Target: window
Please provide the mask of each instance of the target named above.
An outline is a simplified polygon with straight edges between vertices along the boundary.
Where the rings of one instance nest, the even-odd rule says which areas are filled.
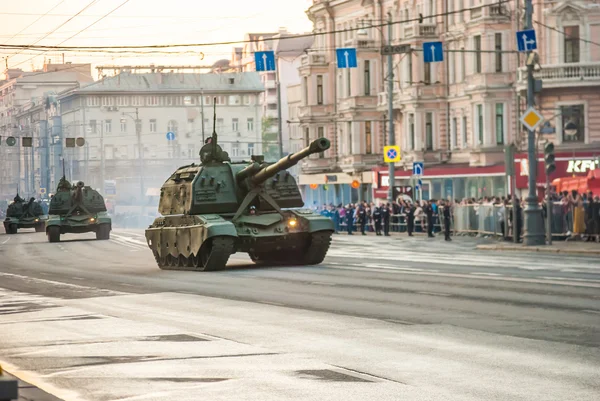
[[[481,145],[483,144],[484,136],[484,126],[483,109],[483,105],[479,104],[480,105],[477,105],[478,131],[478,144]]]
[[[102,106],[113,106],[114,102],[114,98],[112,97],[104,97],[106,96],[102,97]]]
[[[352,155],[353,154],[352,137],[352,122],[347,122],[347,153],[348,155]]]
[[[205,96],[204,99],[204,104],[207,105],[212,105],[213,97],[211,96]]]
[[[351,96],[351,72],[349,68],[347,68],[345,72],[346,74],[346,96],[349,97]]]
[[[584,105],[571,105],[569,106],[561,106],[560,111],[561,111],[562,129],[562,140],[565,142],[585,142],[585,136]]]
[[[409,148],[412,150],[416,149],[415,148],[415,129],[414,114],[409,114]]]
[[[237,118],[233,118],[232,121],[232,131],[234,132],[238,132],[239,130],[239,120]]]
[[[121,96],[117,97],[117,105],[120,106],[128,106],[129,102],[129,97],[127,96]]]
[[[408,61],[408,81],[411,86],[413,82],[413,65],[412,52],[409,52],[407,57]]]
[[[430,84],[431,82],[431,63],[425,62],[424,65],[424,83],[426,84]]]
[[[194,96],[185,96],[184,99],[184,105],[188,106],[195,105],[196,103],[196,97]]]
[[[495,57],[495,72],[502,72],[503,68],[502,63],[502,33],[495,33],[495,52],[496,50]]]
[[[371,69],[370,60],[365,60],[364,63],[364,95],[366,96],[370,96],[371,94],[371,89],[370,85],[371,77]]]
[[[318,138],[323,138],[325,136],[324,133],[324,127],[320,126],[322,127],[318,127]],[[324,152],[320,152],[319,154],[319,158],[324,158]]]
[[[244,95],[243,98],[243,103],[244,105],[248,105],[252,104],[253,98],[253,96],[251,95]]]
[[[365,147],[366,145],[365,153],[368,154],[372,154],[372,138],[371,123],[372,122],[369,121],[365,122]]]
[[[133,96],[132,99],[132,106],[142,106],[143,104],[143,97],[141,96]]]
[[[226,105],[226,100],[227,102],[226,96],[218,96],[216,97],[217,103],[217,105]]]
[[[233,95],[229,96],[229,105],[241,105],[241,97],[238,95]]]
[[[149,125],[150,133],[156,133],[157,128],[157,124],[156,119],[151,119]]]
[[[167,96],[165,99],[165,105],[170,106],[172,106],[174,103],[174,98],[171,96]]]
[[[467,131],[467,118],[468,117],[464,116],[462,118],[462,137],[461,144],[462,142],[462,147],[465,148],[467,147],[468,140]]]
[[[90,120],[89,123],[89,128],[90,128],[89,132],[94,134],[97,133],[97,124],[96,120]]]
[[[322,105],[323,103],[323,76],[321,75],[317,75],[316,80],[317,78],[317,103],[318,105]]]
[[[217,121],[217,125],[216,130],[220,132],[223,131],[224,123],[224,119],[220,118],[218,118]]]
[[[148,96],[146,99],[146,101],[148,106],[158,106],[159,104],[159,97],[157,96]]]
[[[303,80],[303,88],[304,100],[303,98],[304,104],[305,106],[309,104],[308,99],[308,77],[304,77]]]
[[[475,61],[475,72],[477,73],[481,73],[482,64],[481,51],[481,37],[481,35],[474,36],[474,45],[475,55],[474,53]]]
[[[576,63],[580,61],[579,36],[579,26],[570,26],[564,28],[564,63]]]
[[[177,121],[173,120],[168,121],[167,132],[172,132],[175,134],[179,133],[178,132],[178,125]]]
[[[233,143],[232,146],[232,156],[237,157],[235,156],[239,156],[239,143]]]
[[[112,131],[112,120],[109,119],[104,121],[104,133],[111,133]]]
[[[461,47],[460,58],[461,58],[460,65],[460,71],[459,80],[457,81],[461,82],[464,81],[465,77],[466,59],[466,53],[464,47]]]
[[[120,125],[121,131],[119,132],[123,133],[126,133],[127,131],[127,123],[124,119],[123,121],[121,121]]]
[[[426,122],[425,126],[426,130],[426,149],[429,150],[433,150],[433,113],[429,112],[427,113],[426,114]]]
[[[304,139],[304,146],[307,147],[309,146],[310,142],[310,132],[309,127],[307,127],[305,128]]]
[[[249,132],[253,132],[254,130],[254,119],[252,118],[248,118],[247,121],[247,131]]]
[[[458,134],[457,130],[458,126],[458,122],[456,117],[455,116],[452,120],[451,137],[451,147],[453,148],[457,148],[457,142],[458,144],[457,138],[457,134]]]
[[[504,144],[504,104],[500,103],[497,103],[496,106],[495,134],[496,138],[496,144],[500,145]]]
[[[254,155],[254,143],[248,143],[248,155]]]
[[[87,106],[91,107],[100,105],[100,98],[97,96],[89,96],[91,97],[87,97]]]

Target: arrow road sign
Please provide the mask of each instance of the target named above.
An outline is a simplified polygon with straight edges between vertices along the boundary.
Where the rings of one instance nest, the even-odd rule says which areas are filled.
[[[420,176],[422,176],[424,172],[424,163],[422,162],[413,162],[413,175]]]
[[[166,135],[166,139],[169,141],[171,141],[175,139],[175,133],[171,132],[168,132]]]
[[[355,48],[340,48],[336,50],[337,62],[337,68],[357,68],[357,53]]]
[[[260,52],[255,52],[255,59],[256,71],[275,71],[276,68],[274,51],[262,51]]]
[[[418,181],[415,187],[416,190],[418,190],[422,188],[422,180],[420,179],[418,179]]]
[[[534,29],[528,29],[530,30],[517,31],[516,36],[518,51],[521,52],[525,52],[532,51],[537,49],[537,43],[535,31]]]
[[[400,148],[398,147],[400,146],[385,146],[384,149],[384,162],[389,163],[393,163],[397,162],[401,160]]]
[[[433,62],[443,62],[443,49],[442,42],[424,42],[423,45],[424,62],[428,63]]]

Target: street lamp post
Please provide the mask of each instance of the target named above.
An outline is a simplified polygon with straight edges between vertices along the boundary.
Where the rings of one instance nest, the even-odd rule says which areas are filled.
[[[135,124],[138,146],[138,155],[140,167],[140,200],[143,212],[145,207],[144,200],[145,195],[144,190],[144,181],[143,177],[144,171],[144,165],[143,151],[141,139],[141,121],[139,118],[139,110],[137,107],[135,110],[135,119],[131,114],[123,112],[122,115],[124,117],[128,117],[134,120]],[[126,122],[125,118],[121,118],[121,122]]]
[[[388,134],[388,146],[395,146],[395,130],[393,116],[393,88],[394,84],[393,63],[393,54],[390,52],[387,56],[387,66],[388,72],[387,77],[384,77],[384,82],[386,78],[388,85],[387,91],[388,95],[388,121],[389,125]],[[395,163],[391,162],[388,165],[389,180],[388,185],[388,200],[392,201],[394,198],[395,170]],[[388,33],[387,44],[390,45],[392,44],[393,29],[392,24],[392,17],[390,11],[387,14],[387,20]],[[366,36],[367,32],[363,29],[358,31],[358,35]],[[380,30],[382,34],[382,45],[385,45],[385,39],[382,31]]]

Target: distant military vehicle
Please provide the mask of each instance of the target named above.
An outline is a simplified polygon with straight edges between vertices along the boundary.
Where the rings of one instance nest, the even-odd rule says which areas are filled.
[[[45,217],[41,205],[32,198],[31,197],[28,203],[17,194],[13,202],[7,207],[6,216],[4,223],[4,227],[7,234],[16,234],[20,228],[35,228],[36,232],[44,232],[46,216]]]
[[[329,247],[334,226],[331,220],[308,209],[300,209],[304,204],[296,181],[286,170],[311,154],[323,152],[331,146],[326,138],[317,139],[300,152],[286,156],[273,164],[265,163],[263,156],[251,156],[252,161],[234,163],[217,143],[217,133],[213,130],[212,138],[200,149],[201,163],[181,167],[162,185],[158,211],[164,216],[156,219],[144,234],[160,268],[170,270],[191,270],[210,271],[224,268],[231,254],[238,252],[247,252],[255,263],[309,265],[320,264],[325,257]]]
[[[111,226],[112,222],[107,212],[103,197],[95,190],[80,181],[74,186],[63,176],[58,185],[57,191],[51,200],[49,208],[49,217],[46,223],[46,231],[49,242],[59,242],[61,234],[70,233],[78,233],[95,232],[97,240],[108,240],[110,237]]]

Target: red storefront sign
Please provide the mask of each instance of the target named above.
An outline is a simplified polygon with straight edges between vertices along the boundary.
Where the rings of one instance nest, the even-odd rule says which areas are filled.
[[[575,152],[575,154],[567,152],[557,152],[555,155],[555,162],[556,168],[555,172],[551,175],[550,180],[558,178],[577,176],[585,177],[590,170],[594,170],[600,167],[598,160],[600,156],[600,152]],[[516,187],[519,189],[524,189],[528,187],[528,163],[526,154],[516,154],[515,160]],[[544,186],[546,181],[545,166],[543,158],[543,154],[538,154],[536,183],[540,186]]]

